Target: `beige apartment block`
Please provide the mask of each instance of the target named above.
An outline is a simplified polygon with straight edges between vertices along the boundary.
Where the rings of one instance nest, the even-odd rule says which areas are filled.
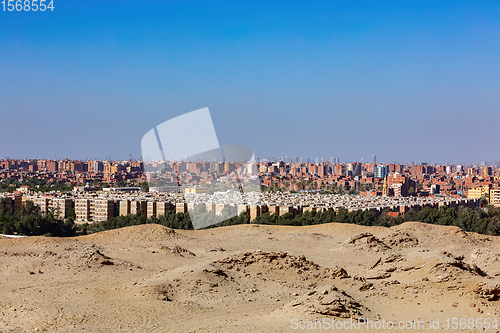
[[[114,217],[114,201],[105,199],[98,199],[91,201],[90,209],[91,219],[96,222],[105,221],[109,219]]]
[[[88,199],[76,199],[75,202],[75,208],[76,220],[79,221],[88,221],[90,218],[90,200]]]
[[[34,205],[40,208],[40,212],[43,214],[47,213],[50,203],[50,199],[46,197],[33,197],[30,199],[34,204]]]
[[[148,201],[147,204],[147,218],[156,217],[157,211],[157,203],[153,201]]]
[[[246,205],[238,205],[237,207],[237,211],[238,217],[242,212],[246,212],[249,213],[250,211],[249,207]]]
[[[168,212],[173,210],[175,206],[168,202],[157,202],[156,205],[156,215],[158,216],[162,215],[166,215]]]
[[[250,212],[250,222],[254,221],[255,219],[261,215],[261,207],[257,205],[251,205],[249,210]]]
[[[176,213],[186,213],[188,210],[187,204],[185,203],[176,203]]]
[[[220,215],[225,206],[224,204],[216,204],[215,207],[215,214]]]
[[[121,200],[119,204],[119,216],[125,216],[131,214],[131,201],[129,200]]]
[[[276,213],[279,214],[279,206],[272,205],[270,206],[269,207],[269,212],[272,214]]]
[[[144,216],[147,216],[147,202],[145,201],[131,201],[130,204],[130,213],[135,215],[135,214],[139,213]]]
[[[482,197],[486,197],[486,194],[488,194],[490,189],[489,185],[485,185],[487,186],[481,186],[474,188],[468,190],[467,198],[470,199],[479,199]]]
[[[53,198],[52,200],[51,198],[49,205],[49,209],[53,210],[54,214],[58,217],[62,219],[66,218],[69,210],[74,207],[73,206],[73,200],[69,198]]]
[[[210,212],[210,213],[213,212],[215,213],[215,209],[217,209],[215,207],[216,205],[212,203],[206,203],[205,208],[207,213]]]
[[[285,214],[288,213],[292,214],[293,216],[294,212],[294,208],[289,206],[282,206],[280,207],[279,208],[279,214],[280,216]]]

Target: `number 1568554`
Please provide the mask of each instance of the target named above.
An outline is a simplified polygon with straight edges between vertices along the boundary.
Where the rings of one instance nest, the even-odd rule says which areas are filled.
[[[1,0],[1,7],[3,11],[26,11],[24,12],[31,11],[44,11],[48,10],[53,11],[54,9],[53,0],[47,1],[49,0]]]

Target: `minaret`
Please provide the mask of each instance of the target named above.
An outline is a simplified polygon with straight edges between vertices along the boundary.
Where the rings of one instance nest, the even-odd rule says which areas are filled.
[[[387,176],[386,176],[384,180],[383,189],[383,194],[381,195],[385,196],[388,196],[388,191]]]

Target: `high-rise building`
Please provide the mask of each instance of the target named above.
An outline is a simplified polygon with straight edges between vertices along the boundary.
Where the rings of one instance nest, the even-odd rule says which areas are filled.
[[[40,212],[43,214],[47,213],[47,212],[49,208],[50,201],[48,197],[33,197],[31,199],[34,205],[39,207],[40,208]]]
[[[131,212],[131,204],[129,200],[120,200],[119,207],[119,216],[126,216],[130,214]]]
[[[483,166],[482,169],[482,176],[484,177],[488,177],[492,175],[492,168],[489,166]]]
[[[148,202],[139,200],[140,201],[137,201],[135,200],[130,202],[130,213],[134,215],[139,213],[144,216],[148,215],[147,214],[147,203]]]
[[[374,177],[379,178],[384,178],[388,175],[389,169],[387,165],[382,165],[378,164],[380,165],[376,165],[374,172]]]
[[[50,160],[46,162],[46,166],[47,170],[53,172],[57,172],[59,170],[58,165],[59,167],[58,161],[56,161]]]
[[[165,215],[170,211],[176,208],[175,207],[173,204],[172,204],[168,202],[157,202],[156,205],[156,216]]]
[[[334,175],[339,176],[343,175],[344,174],[346,170],[345,166],[340,164],[336,164],[334,167]]]
[[[372,163],[375,164],[377,163],[376,155],[372,155]]]
[[[352,177],[361,176],[362,170],[362,164],[360,163],[355,162],[347,165],[347,171]]]

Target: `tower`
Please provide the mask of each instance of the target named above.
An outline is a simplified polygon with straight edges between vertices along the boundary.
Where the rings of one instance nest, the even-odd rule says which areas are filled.
[[[384,196],[388,196],[388,191],[387,176],[386,176],[384,180],[383,188],[383,192],[382,195]]]

